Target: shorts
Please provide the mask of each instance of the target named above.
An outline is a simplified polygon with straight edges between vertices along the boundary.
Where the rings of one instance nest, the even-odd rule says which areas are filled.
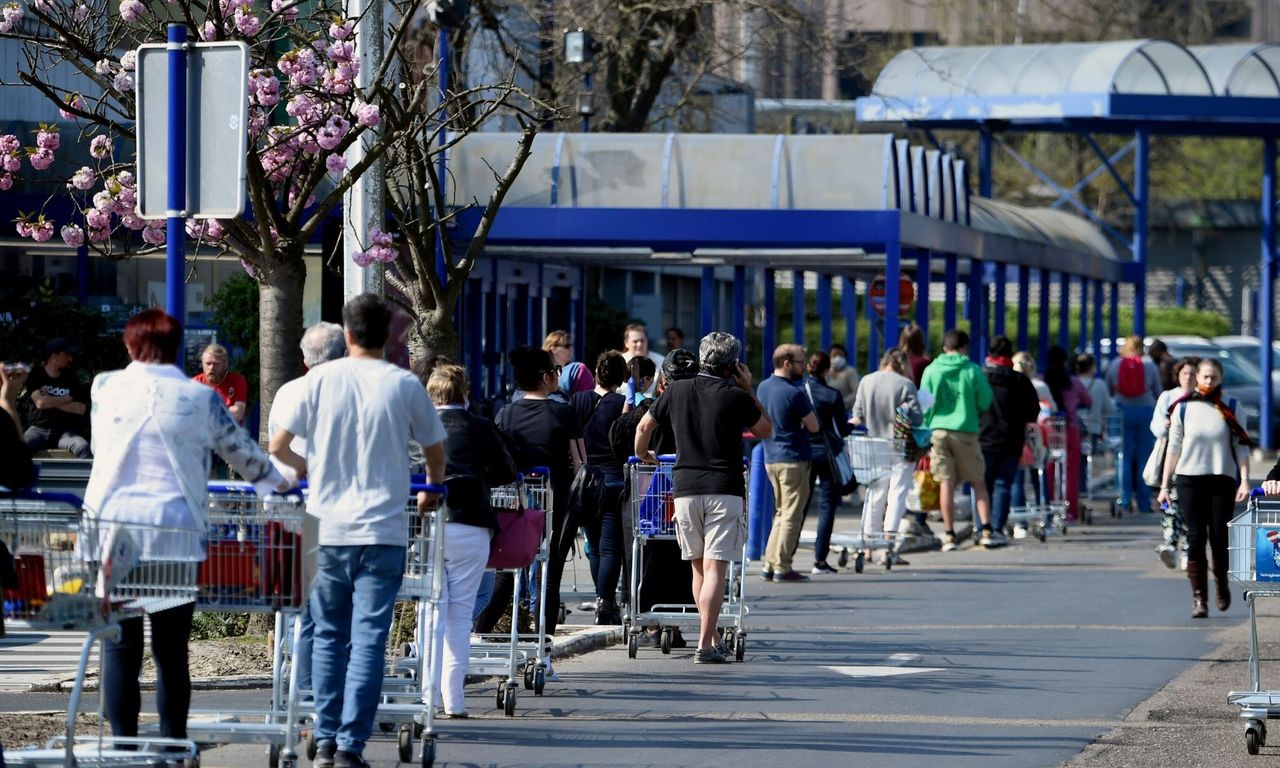
[[[708,559],[735,562],[741,558],[747,535],[747,524],[742,497],[730,495],[700,495],[674,498],[676,536],[684,560]]]
[[[954,481],[960,483],[980,484],[984,482],[985,472],[985,465],[978,434],[941,429],[934,429],[932,433],[931,447],[931,473],[938,482]]]

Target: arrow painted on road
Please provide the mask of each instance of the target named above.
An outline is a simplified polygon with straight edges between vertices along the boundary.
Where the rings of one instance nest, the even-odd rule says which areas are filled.
[[[889,657],[884,665],[849,665],[827,666],[825,668],[850,677],[872,678],[898,676],[913,674],[945,671],[941,668],[909,667],[904,665],[921,660],[921,656],[917,654],[898,653]]]

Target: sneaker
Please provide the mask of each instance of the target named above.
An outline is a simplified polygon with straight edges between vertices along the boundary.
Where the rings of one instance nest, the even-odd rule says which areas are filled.
[[[837,568],[831,566],[824,561],[820,562],[816,562],[810,571],[814,575],[835,574],[840,572]]]
[[[1009,540],[1002,531],[995,531],[993,530],[990,535],[994,547],[999,547],[1008,546]]]
[[[729,650],[726,644],[722,642],[717,642],[714,647],[714,650],[718,653],[723,656],[728,660],[730,656]]]
[[[892,559],[892,565],[897,566],[906,566],[910,565],[909,561],[908,561],[899,554],[895,552],[891,555]]]
[[[720,653],[715,647],[707,649],[697,649],[694,658],[694,664],[726,664],[727,660],[724,654]]]
[[[469,719],[469,713],[465,708],[451,712],[443,709],[439,712],[438,716],[445,719]]]
[[[773,580],[774,572],[770,569],[766,568],[761,571],[761,576],[762,580],[768,582]]]
[[[1175,550],[1173,546],[1168,544],[1163,544],[1156,548],[1157,555],[1162,564],[1171,569],[1175,569],[1177,565],[1175,554]]]
[[[1028,528],[1024,526],[1019,526],[1014,528],[1013,533],[1013,540],[1020,540],[1028,538],[1029,534]]]
[[[958,546],[955,535],[952,533],[945,533],[943,539],[943,543],[941,549],[944,552],[951,552],[957,550]]]
[[[774,583],[793,582],[809,582],[810,578],[792,569],[784,572],[775,573],[772,579]]]
[[[335,764],[336,743],[332,742],[320,742],[317,746],[317,752],[313,764],[314,768],[333,768]]]
[[[661,636],[659,630],[645,630],[638,634],[638,647],[646,647],[659,648],[661,645]]]
[[[335,752],[333,764],[334,768],[371,768],[370,764],[363,759],[362,755],[345,751],[346,750],[339,750]]]
[[[986,549],[993,549],[999,546],[995,541],[994,532],[985,530],[980,535],[979,546]]]

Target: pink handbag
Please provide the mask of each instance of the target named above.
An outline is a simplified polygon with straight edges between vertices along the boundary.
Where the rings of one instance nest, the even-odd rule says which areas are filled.
[[[546,520],[546,510],[525,508],[523,504],[516,510],[495,509],[498,528],[491,541],[490,553],[486,569],[507,570],[523,568],[532,564],[539,551],[545,530]],[[524,496],[523,486],[520,495]]]

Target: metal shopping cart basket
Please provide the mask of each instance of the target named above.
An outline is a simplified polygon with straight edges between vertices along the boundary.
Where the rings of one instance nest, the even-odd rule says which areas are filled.
[[[1011,507],[1007,520],[1010,524],[1019,527],[1026,527],[1035,538],[1044,542],[1050,532],[1067,533],[1068,506],[1066,502],[1067,430],[1065,417],[1049,417],[1043,425],[1027,424],[1027,441],[1041,441],[1045,448],[1041,459],[1034,468],[1040,497],[1040,503]],[[1055,493],[1050,493],[1048,468],[1053,466]]]
[[[1124,417],[1122,413],[1116,413],[1107,418],[1106,427],[1105,444],[1114,457],[1112,484],[1114,492],[1110,505],[1110,513],[1112,517],[1119,517],[1123,515],[1124,510],[1121,505],[1121,497],[1123,490],[1121,485],[1122,469],[1126,460],[1126,455],[1124,449]]]
[[[854,433],[845,437],[845,449],[850,459],[856,480],[867,487],[863,492],[862,530],[860,535],[846,536],[841,540],[842,545],[855,547],[854,570],[858,573],[863,573],[867,552],[883,551],[885,570],[891,570],[899,539],[894,535],[888,535],[883,531],[871,530],[871,485],[887,478],[898,468],[905,463],[905,439],[876,437],[863,433]],[[842,553],[841,561],[847,556]]]
[[[539,510],[545,515],[542,539],[533,560],[523,567],[502,570],[514,572],[510,631],[506,634],[486,634],[472,640],[468,665],[468,674],[504,677],[496,689],[496,706],[508,716],[514,715],[519,683],[523,677],[524,687],[540,697],[544,692],[549,664],[545,612],[548,596],[545,589],[537,589],[536,603],[531,600],[533,586],[546,584],[549,563],[552,556],[553,514],[552,503],[553,497],[547,467],[537,467],[519,475],[516,483],[491,489],[491,503],[498,515],[520,511]],[[533,632],[520,632],[521,607],[527,603],[534,617]]]
[[[1251,495],[1246,510],[1228,523],[1229,553],[1229,583],[1242,590],[1249,609],[1250,627],[1249,650],[1249,689],[1245,691],[1231,691],[1227,697],[1228,704],[1240,707],[1240,717],[1246,720],[1245,733],[1246,750],[1255,756],[1266,742],[1267,720],[1280,718],[1280,690],[1262,690],[1256,612],[1256,599],[1280,597],[1280,501],[1261,498],[1261,489],[1255,489]]]
[[[190,604],[196,597],[196,573],[202,550],[202,531],[123,520],[102,520],[80,512],[81,500],[68,494],[28,493],[0,496],[0,539],[15,557],[19,579],[17,588],[5,590],[6,615],[28,621],[32,627],[86,631],[68,707],[66,733],[49,741],[44,749],[11,751],[5,756],[10,766],[154,766],[166,760],[195,760],[198,750],[193,740],[152,737],[116,737],[104,734],[100,693],[98,734],[80,737],[75,734],[93,644],[120,637],[121,621]]]
[[[660,455],[658,464],[647,464],[634,457],[628,461],[629,502],[632,512],[632,546],[629,606],[622,630],[628,641],[628,658],[638,657],[640,632],[647,626],[660,627],[660,648],[663,654],[670,654],[675,629],[700,631],[700,618],[696,604],[654,604],[646,611],[640,611],[642,591],[646,574],[644,567],[644,549],[655,541],[676,541],[672,472],[677,458],[673,455]],[[726,592],[717,623],[723,630],[725,644],[738,662],[744,661],[747,633],[745,621],[750,611],[745,601],[746,539],[738,560],[729,563],[726,575]],[[750,486],[744,474],[744,489]],[[744,495],[744,513],[749,499]]]

